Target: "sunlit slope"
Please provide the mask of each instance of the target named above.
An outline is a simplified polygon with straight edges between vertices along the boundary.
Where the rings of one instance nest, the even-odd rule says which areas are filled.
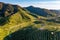
[[[1,24],[0,24],[0,34],[1,36],[0,36],[0,40],[3,40],[4,37],[22,28],[30,25],[33,25],[33,23],[35,21],[35,19],[38,19],[37,18],[29,14],[29,13],[22,9],[24,9],[19,7],[17,9],[19,10],[16,13],[12,14],[9,13],[8,11],[6,11],[6,14],[5,14],[6,16],[4,17],[1,16],[1,20],[5,20],[6,19],[6,21],[3,22],[3,21],[2,22],[0,20]],[[4,22],[6,22],[5,24]],[[3,25],[2,23],[4,23]],[[2,19],[2,18],[4,18]],[[2,24],[2,25],[1,25]]]
[[[46,17],[40,16],[36,14],[34,14],[23,8],[17,5],[13,5],[9,4],[6,5],[5,3],[4,6],[3,5],[1,9],[0,7],[0,40],[1,40],[5,39],[3,38],[10,34],[16,32],[14,31],[18,31],[18,30],[23,28],[26,27],[30,26],[35,27],[39,29],[47,30],[52,31],[57,30],[55,29],[59,29],[56,31],[60,31],[60,23],[56,22],[53,20]]]

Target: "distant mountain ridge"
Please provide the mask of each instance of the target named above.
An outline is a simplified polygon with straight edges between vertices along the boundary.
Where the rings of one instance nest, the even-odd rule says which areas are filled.
[[[32,14],[36,14],[41,16],[46,17],[50,19],[52,19],[56,21],[59,21],[60,19],[60,10],[50,10],[42,8],[31,6],[27,6],[29,7],[23,7],[26,9],[32,13]]]
[[[60,16],[60,10],[51,10],[49,11],[54,12],[58,15],[56,16]]]
[[[47,15],[53,16],[55,14],[56,15],[60,15],[60,10],[51,10],[53,9],[50,10],[42,8],[31,6],[27,6],[29,7],[23,7],[33,13],[37,14],[41,16],[49,16]]]
[[[47,17],[49,14],[49,16],[53,16],[54,14],[53,15],[54,11],[53,13],[49,10],[47,9],[37,8],[39,7],[28,6],[30,7],[25,7],[25,9],[26,9],[33,13],[38,14],[38,15]]]

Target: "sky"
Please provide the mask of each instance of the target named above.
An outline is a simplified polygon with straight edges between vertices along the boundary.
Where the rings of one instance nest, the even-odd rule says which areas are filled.
[[[21,6],[24,7],[31,6],[43,8],[56,10],[60,10],[60,0],[0,0],[0,2],[8,3],[12,4],[16,4]]]

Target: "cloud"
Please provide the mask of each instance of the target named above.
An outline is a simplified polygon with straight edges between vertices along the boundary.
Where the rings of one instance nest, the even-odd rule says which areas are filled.
[[[49,9],[53,9],[58,10],[60,9],[60,1],[58,0],[54,0],[56,1],[44,1],[40,2],[42,1],[37,2],[39,1],[34,2],[36,1],[32,2],[17,2],[11,4],[16,4],[22,6],[23,7],[32,6],[30,5],[37,7]]]
[[[33,4],[32,5],[36,7],[38,7],[50,9],[56,9],[56,10],[60,9],[60,1],[53,1],[51,2],[40,2]]]
[[[28,6],[32,5],[33,6],[43,8],[52,9],[56,9],[56,10],[60,9],[60,1],[47,1],[49,2],[45,1],[47,2],[30,2],[18,4],[24,7],[25,5],[25,7]]]

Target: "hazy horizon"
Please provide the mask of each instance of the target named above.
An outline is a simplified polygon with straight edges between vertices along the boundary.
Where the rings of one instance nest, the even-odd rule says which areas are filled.
[[[33,6],[36,7],[48,9],[56,10],[60,10],[60,1],[58,0],[12,0],[14,1],[10,0],[0,0],[0,2],[8,3],[13,4],[19,5],[23,7]]]

